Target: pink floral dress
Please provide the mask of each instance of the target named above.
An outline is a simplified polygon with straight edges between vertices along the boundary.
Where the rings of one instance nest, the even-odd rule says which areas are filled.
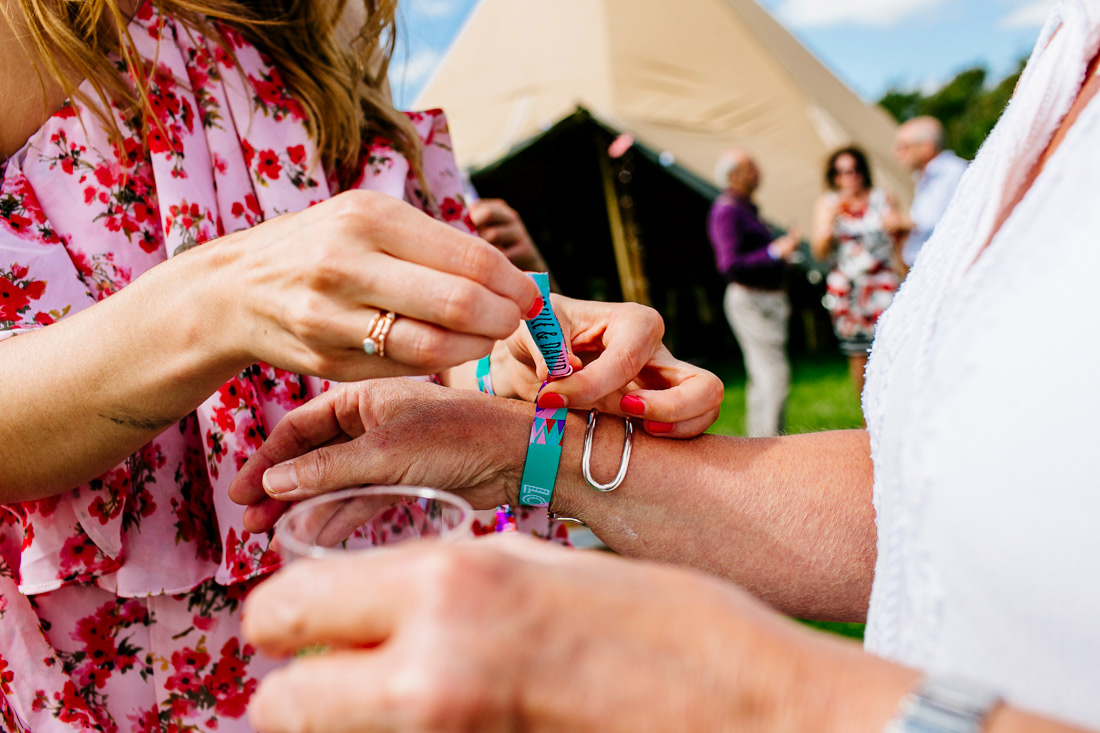
[[[191,414],[106,474],[65,494],[38,501],[0,507],[0,729],[7,731],[248,731],[244,716],[248,699],[272,661],[260,658],[239,636],[240,601],[254,582],[278,565],[267,538],[242,530],[242,510],[225,493],[233,476],[282,416],[328,388],[326,383],[257,363],[226,384]],[[147,135],[120,115],[125,141],[114,147],[94,113],[73,103],[63,106],[0,170],[0,340],[41,328],[110,296],[147,270],[186,249],[282,213],[299,211],[334,194],[338,186],[317,164],[300,105],[289,94],[270,60],[230,30],[236,64],[214,44],[160,14],[147,2],[131,23],[131,34],[155,73],[150,96],[162,126]],[[424,143],[424,169],[439,209],[429,213],[471,232],[442,112],[409,115]],[[383,139],[373,139],[365,148],[358,187],[384,192],[429,209],[408,163]]]

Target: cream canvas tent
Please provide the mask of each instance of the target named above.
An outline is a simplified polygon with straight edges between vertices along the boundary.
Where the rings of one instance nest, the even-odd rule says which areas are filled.
[[[891,156],[893,123],[881,109],[864,103],[753,0],[481,0],[417,101],[417,108],[443,106],[451,122],[460,164],[474,168],[485,166],[582,106],[610,127],[630,132],[649,149],[673,154],[677,164],[710,182],[719,152],[733,145],[748,147],[759,160],[766,176],[758,197],[764,214],[781,226],[808,227],[814,199],[820,192],[822,167],[830,149],[853,141],[867,149],[878,181],[908,199],[910,183]]]
[[[666,342],[680,356],[727,360],[735,347],[721,310],[723,283],[715,272],[705,227],[707,210],[717,191],[711,174],[720,151],[734,145],[751,149],[765,170],[759,198],[765,217],[781,227],[799,226],[806,232],[827,152],[851,141],[868,149],[878,181],[907,198],[907,182],[890,155],[894,127],[883,112],[862,102],[752,0],[481,0],[415,105],[420,108],[444,107],[451,122],[459,163],[473,170],[473,181],[483,195],[503,196],[521,213],[566,294],[593,299],[633,300],[654,305],[666,319]],[[791,281],[791,296],[799,316],[792,319],[792,350],[829,348],[832,333],[820,305],[821,286],[817,271]],[[625,153],[609,154],[609,143],[626,131],[638,142]]]

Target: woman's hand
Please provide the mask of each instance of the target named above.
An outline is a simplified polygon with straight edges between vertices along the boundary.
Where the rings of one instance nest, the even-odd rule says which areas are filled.
[[[254,533],[269,530],[290,503],[339,488],[361,484],[408,484],[462,491],[462,495],[477,509],[491,508],[516,499],[533,408],[515,400],[493,399],[469,391],[448,389],[408,379],[384,379],[340,385],[285,416],[234,479],[228,491],[233,501],[248,506],[244,516],[245,527]],[[286,463],[309,452],[309,459]]]
[[[494,340],[509,337],[526,313],[537,312],[538,288],[493,246],[472,235],[463,234],[396,199],[372,192],[350,191],[295,214],[279,217],[195,251],[218,258],[217,304],[225,330],[225,347],[246,363],[261,360],[290,371],[346,381],[382,376],[432,373],[488,353]],[[363,353],[362,345],[373,320],[382,309],[399,314],[387,338],[385,359]]]
[[[632,303],[607,303],[576,300],[552,294],[552,302],[572,353],[573,375],[555,381],[543,391],[539,404],[545,407],[593,408],[625,417],[641,417],[646,431],[667,437],[688,438],[701,434],[717,419],[724,392],[722,382],[710,372],[677,359],[663,346],[664,323],[654,309]],[[505,342],[494,347],[491,361],[492,377],[498,395],[533,400],[546,377],[546,367],[527,329],[521,327]]]
[[[252,725],[266,733],[315,730],[345,733],[376,731],[610,731],[733,730],[803,731],[880,730],[916,673],[863,654],[856,644],[807,630],[779,617],[735,587],[702,574],[595,553],[563,550],[520,537],[498,537],[449,546],[424,544],[391,553],[294,564],[257,588],[246,601],[244,633],[263,653],[280,656],[321,643],[333,651],[297,659],[264,679],[249,708]]]

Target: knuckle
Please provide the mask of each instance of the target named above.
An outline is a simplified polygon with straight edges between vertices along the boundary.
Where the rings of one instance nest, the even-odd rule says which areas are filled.
[[[324,487],[329,477],[333,475],[335,466],[330,452],[320,448],[294,461],[296,473],[300,487],[307,490],[320,488]]]
[[[384,224],[392,218],[397,200],[389,196],[376,192],[356,189],[342,193],[332,199],[333,207],[329,220],[336,227],[338,233],[369,240],[376,235]]]
[[[708,383],[707,400],[712,404],[717,405],[721,403],[724,398],[724,383],[715,375],[708,373],[707,381]]]
[[[427,589],[428,599],[427,607],[434,612],[453,608],[456,600],[463,597],[462,579],[469,571],[460,557],[465,554],[459,551],[450,552],[444,550],[427,553],[420,558],[417,575],[425,580],[423,587]]]
[[[447,339],[444,333],[436,329],[422,328],[412,333],[408,338],[408,358],[401,360],[417,366],[435,366],[448,363],[447,354]]]
[[[452,731],[485,730],[482,726],[491,720],[499,722],[504,711],[492,680],[477,680],[472,684],[454,685],[455,670],[448,670],[438,665],[424,676],[422,696],[415,701],[418,706],[412,722],[415,730],[437,731],[446,732]]]
[[[338,194],[329,201],[329,209],[327,220],[332,224],[338,227],[356,226],[360,220],[367,218],[366,214],[373,202],[367,191],[353,190]]]
[[[664,320],[658,311],[650,307],[638,304],[633,304],[632,309],[633,313],[647,331],[656,335],[657,340],[663,339],[665,328]]]
[[[499,254],[495,248],[485,242],[473,237],[464,237],[464,243],[455,252],[457,268],[462,275],[478,282],[487,282],[491,277]]]
[[[477,547],[456,547],[427,554],[423,559],[422,571],[427,581],[424,587],[432,589],[431,607],[447,613],[464,608],[474,599],[482,598],[481,591],[488,591],[504,582],[509,572],[509,564],[496,553],[486,552]]]
[[[443,297],[439,313],[442,324],[455,329],[465,331],[474,323],[477,312],[479,299],[477,289],[474,285],[461,282],[450,289]]]
[[[418,690],[413,695],[415,704],[407,709],[411,710],[412,725],[415,730],[434,731],[449,730],[462,723],[462,712],[460,702],[463,696],[455,694],[457,690],[453,682],[448,685],[437,665],[433,664],[423,671]]]

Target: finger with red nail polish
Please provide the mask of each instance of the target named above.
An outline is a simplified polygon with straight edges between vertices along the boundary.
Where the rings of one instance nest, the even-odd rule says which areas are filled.
[[[532,305],[524,316],[524,320],[530,320],[538,315],[543,310],[544,302],[541,297],[536,297],[536,298]]]
[[[553,392],[543,392],[538,399],[538,406],[543,409],[556,409],[566,407],[566,400],[561,394]]]
[[[646,406],[642,399],[634,395],[629,394],[622,397],[620,401],[620,409],[627,414],[635,416],[642,416],[645,412]]]
[[[675,426],[671,423],[661,422],[649,420],[643,421],[643,425],[646,431],[652,434],[666,434],[672,432]]]

